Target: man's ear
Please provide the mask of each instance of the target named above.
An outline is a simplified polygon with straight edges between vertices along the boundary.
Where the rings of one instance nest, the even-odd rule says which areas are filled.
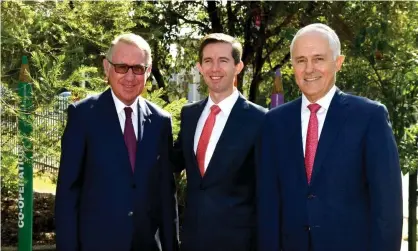
[[[244,66],[244,64],[241,60],[236,66],[235,64],[235,73],[236,75],[240,74],[240,73],[242,70]]]
[[[103,65],[104,71],[106,75],[107,79],[109,76],[110,64],[106,58],[104,58],[103,61]]]
[[[343,63],[345,59],[345,56],[343,55],[339,55],[336,60],[336,67],[337,71],[340,71],[342,67]]]
[[[201,74],[203,75],[203,70],[200,63],[198,62],[197,64],[196,62],[196,66]]]
[[[145,73],[147,78],[151,75],[152,69],[152,65],[151,65],[147,68],[146,72],[147,73]]]

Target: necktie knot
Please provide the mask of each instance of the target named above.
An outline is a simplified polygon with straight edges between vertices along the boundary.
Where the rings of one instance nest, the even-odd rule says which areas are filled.
[[[215,115],[216,116],[221,110],[219,106],[217,105],[213,105],[209,108],[211,109],[211,113]]]
[[[131,116],[133,111],[131,107],[125,107],[124,109],[125,115],[127,119],[129,119],[133,116]]]
[[[309,109],[311,113],[315,113],[316,114],[321,107],[319,104],[313,103],[315,104],[312,104],[308,105],[308,109]]]

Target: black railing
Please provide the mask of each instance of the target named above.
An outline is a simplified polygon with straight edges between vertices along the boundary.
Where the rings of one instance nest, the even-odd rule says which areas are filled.
[[[62,108],[66,108],[68,104],[66,100],[60,100],[52,106],[38,108],[33,113],[33,122],[32,124],[33,130],[31,138],[33,143],[33,167],[41,171],[46,171],[54,173],[57,173],[59,165],[60,149],[60,141],[66,121],[66,111]],[[1,136],[2,155],[6,153],[18,156],[19,143],[18,108],[14,107],[3,112],[1,120],[1,127],[2,131]]]

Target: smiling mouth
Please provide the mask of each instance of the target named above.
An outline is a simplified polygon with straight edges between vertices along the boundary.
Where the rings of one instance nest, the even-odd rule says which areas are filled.
[[[303,79],[307,82],[310,82],[320,79],[320,77],[313,77],[311,78],[305,78]]]
[[[210,78],[213,80],[219,80],[223,77],[217,76],[211,76]]]

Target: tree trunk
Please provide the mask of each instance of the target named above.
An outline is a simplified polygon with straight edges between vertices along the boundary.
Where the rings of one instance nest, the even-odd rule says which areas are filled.
[[[158,87],[158,88],[162,88],[165,89],[165,84],[164,79],[157,65],[156,66],[156,61],[153,61],[152,72],[152,74],[157,83]],[[161,97],[165,102],[169,103],[169,99],[167,94],[165,92]]]
[[[255,102],[258,92],[259,83],[260,83],[262,79],[261,76],[261,71],[263,63],[262,60],[262,50],[263,50],[262,46],[259,46],[257,49],[257,53],[256,58],[254,64],[255,67],[254,76],[251,83],[250,88],[249,97],[249,101],[254,102]]]
[[[265,61],[263,58],[263,47],[266,42],[266,33],[265,35],[266,28],[266,24],[268,21],[268,13],[261,19],[261,23],[259,29],[259,30],[252,29],[254,40],[253,48],[254,46],[256,53],[255,60],[253,64],[254,69],[254,73],[252,81],[250,86],[249,99],[251,102],[255,102],[258,92],[258,88],[260,83],[262,79],[261,75],[262,67]],[[263,10],[262,5],[259,7],[262,11],[258,14],[262,16]]]
[[[235,18],[232,10],[231,1],[227,1],[227,22],[228,34],[235,37],[236,33],[235,26],[236,18]]]
[[[215,1],[207,1],[208,6],[207,9],[207,10],[212,27],[211,32],[214,33],[223,33],[223,28],[219,15],[220,12],[217,7],[217,2]]]
[[[244,25],[244,38],[243,51],[242,60],[244,64],[244,67],[242,71],[238,76],[238,82],[237,87],[240,92],[243,92],[243,88],[242,88],[244,76],[245,71],[247,70],[247,66],[250,62],[250,60],[253,56],[254,50],[253,51],[253,46],[251,42],[251,26],[252,18],[251,11],[247,9],[247,14],[246,21]]]

